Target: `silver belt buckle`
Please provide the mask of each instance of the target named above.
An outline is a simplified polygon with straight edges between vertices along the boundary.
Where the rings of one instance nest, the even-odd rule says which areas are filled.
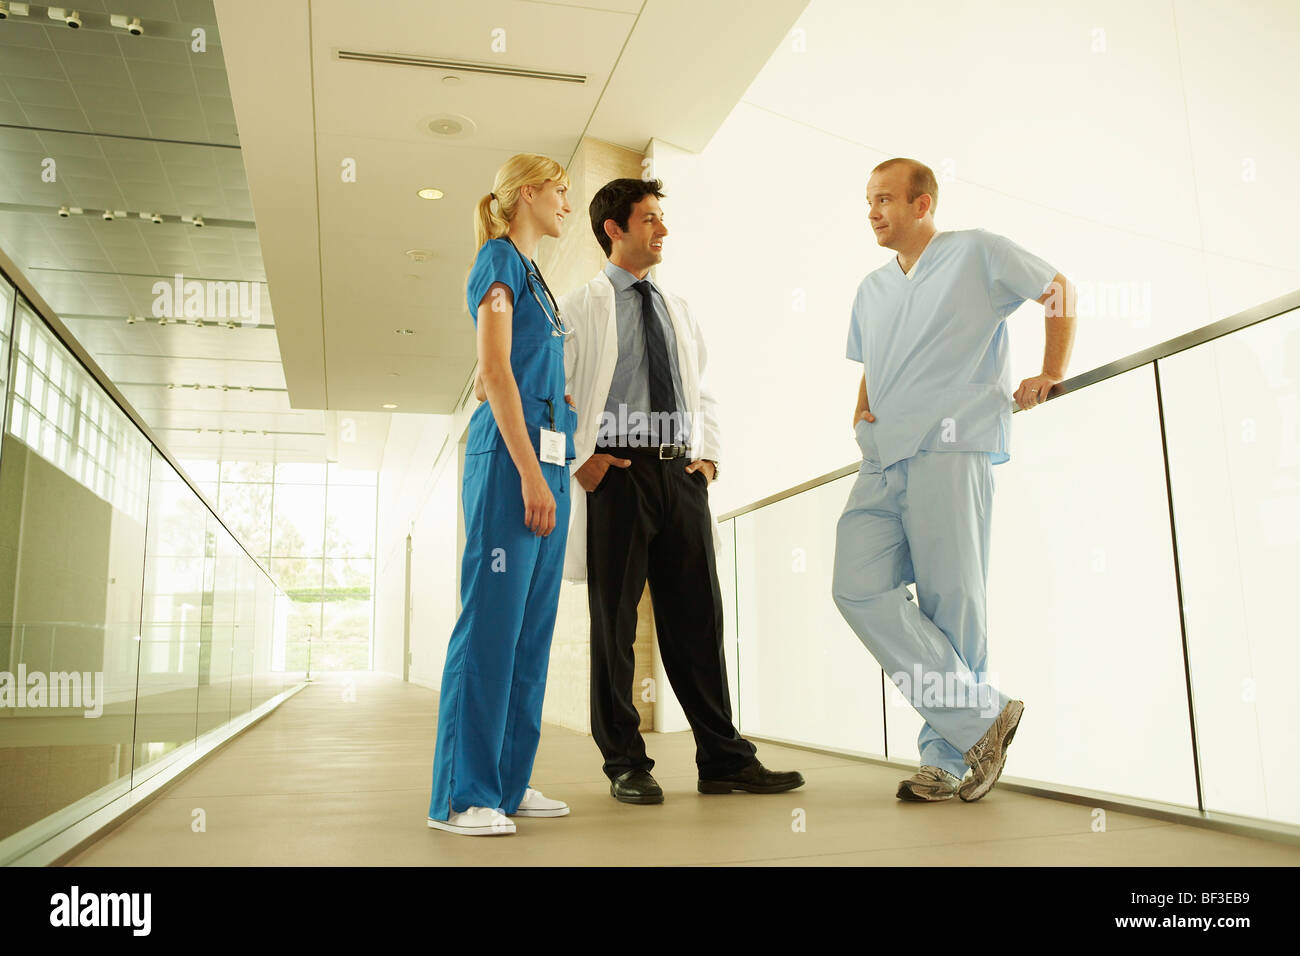
[[[661,445],[659,447],[659,460],[670,460],[676,456],[669,454],[665,454],[665,449],[671,450],[676,447],[673,445]]]

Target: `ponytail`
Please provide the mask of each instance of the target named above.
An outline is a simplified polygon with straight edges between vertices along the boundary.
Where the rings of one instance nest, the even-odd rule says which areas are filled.
[[[477,203],[474,214],[474,228],[476,243],[476,250],[491,240],[506,235],[509,225],[509,221],[494,194],[483,195]],[[497,210],[492,209],[494,205],[498,206]]]

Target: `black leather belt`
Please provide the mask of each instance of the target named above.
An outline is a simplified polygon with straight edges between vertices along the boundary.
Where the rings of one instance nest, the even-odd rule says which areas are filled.
[[[597,447],[596,451],[617,455],[634,454],[652,456],[660,460],[672,460],[680,458],[689,458],[691,454],[690,446],[678,444],[665,444],[663,445],[648,445],[632,447],[625,446],[609,447]]]

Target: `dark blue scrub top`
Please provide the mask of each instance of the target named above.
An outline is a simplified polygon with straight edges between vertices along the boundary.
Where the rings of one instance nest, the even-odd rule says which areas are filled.
[[[567,460],[575,457],[573,438],[577,416],[565,402],[564,337],[552,335],[552,324],[548,318],[550,303],[536,278],[532,284],[547,311],[543,310],[529,288],[525,263],[506,237],[491,240],[481,247],[471,270],[467,285],[467,304],[471,316],[477,326],[479,304],[493,283],[499,282],[510,288],[513,298],[513,315],[510,363],[519,391],[525,420],[535,452],[540,451],[540,428],[552,428],[565,434]],[[489,405],[486,401],[473,412],[468,431],[466,453],[473,454],[506,448]]]

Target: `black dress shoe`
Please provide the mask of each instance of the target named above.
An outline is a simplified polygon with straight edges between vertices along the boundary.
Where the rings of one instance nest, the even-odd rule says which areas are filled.
[[[795,789],[806,783],[800,772],[795,771],[783,772],[775,772],[769,770],[756,760],[751,764],[732,775],[711,779],[698,779],[698,792],[706,794],[715,794],[728,793],[736,790],[757,793],[778,793]]]
[[[661,804],[664,799],[663,791],[649,772],[645,770],[633,770],[624,773],[611,781],[610,794],[621,802],[635,804]]]

